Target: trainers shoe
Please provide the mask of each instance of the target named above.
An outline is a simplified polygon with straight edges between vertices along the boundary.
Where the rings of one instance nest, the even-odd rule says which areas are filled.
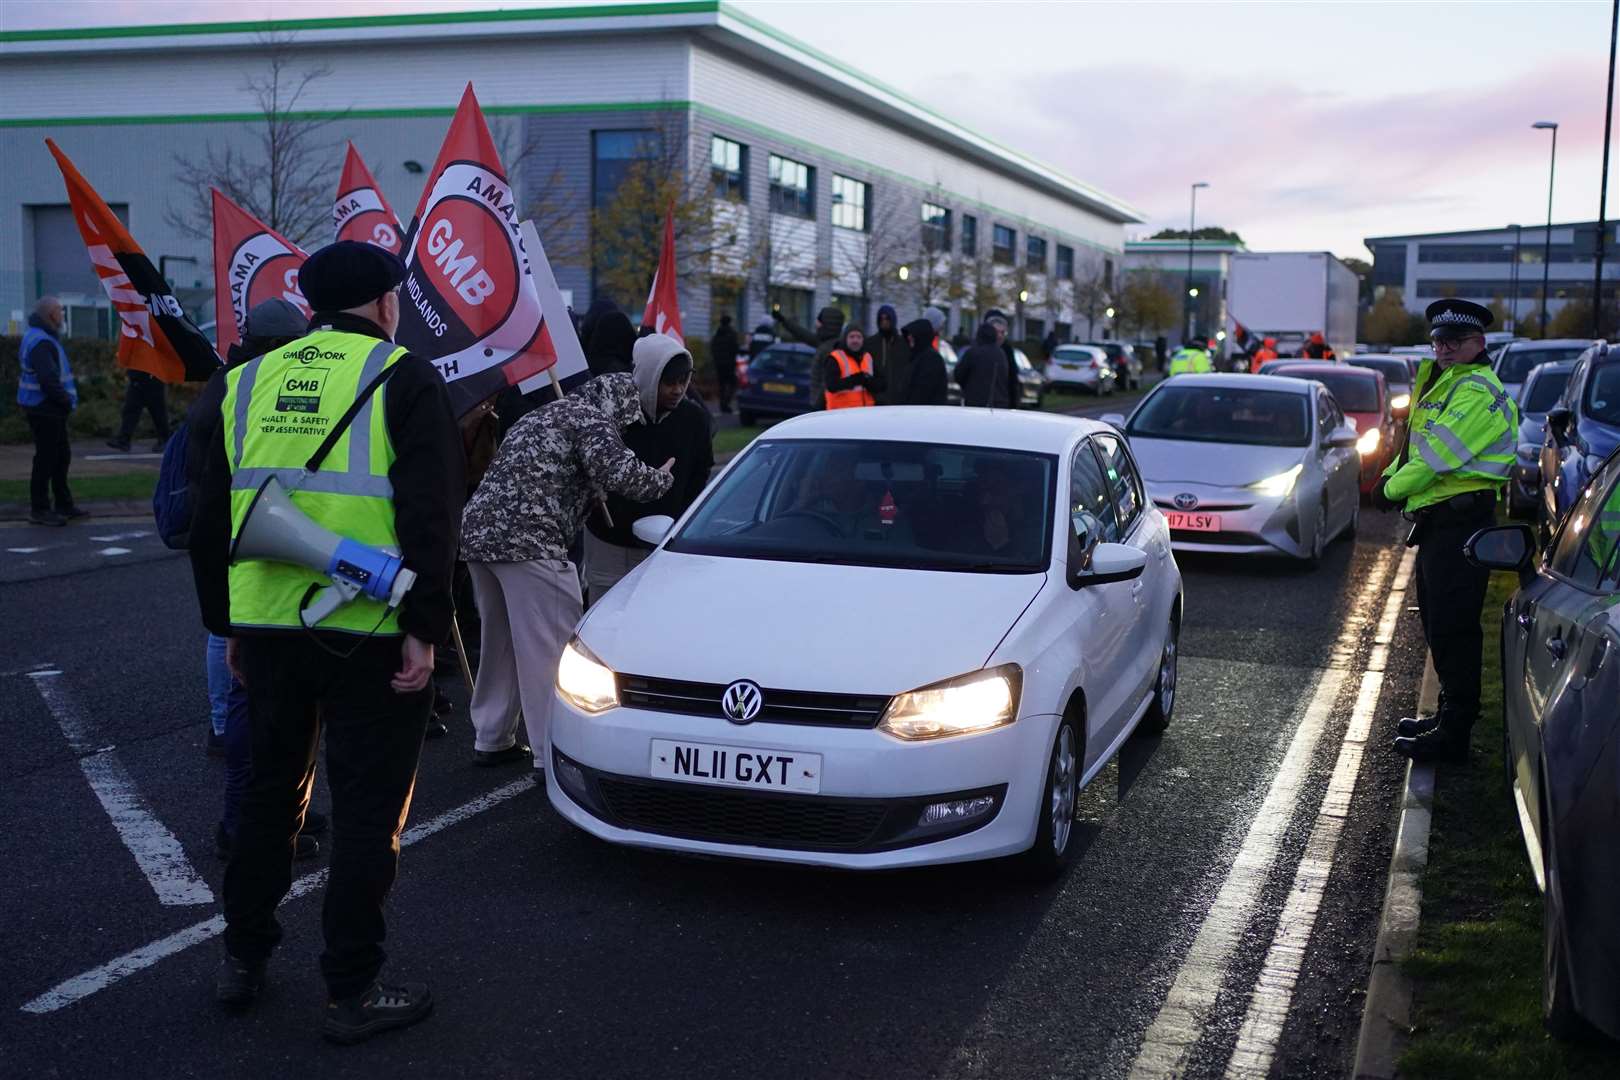
[[[474,766],[489,767],[521,762],[532,763],[533,755],[530,746],[519,741],[507,749],[495,751],[474,751]]]
[[[1402,737],[1412,737],[1432,729],[1438,725],[1438,714],[1413,717],[1404,717],[1397,723],[1397,734]]]
[[[115,437],[106,441],[105,445],[113,449],[123,452],[127,452],[131,449],[131,445],[129,441]]]
[[[1442,726],[1437,726],[1414,736],[1397,738],[1392,745],[1395,751],[1415,762],[1462,763],[1468,760],[1468,738],[1466,733],[1456,734]]]
[[[429,988],[423,983],[386,984],[377,980],[361,995],[340,1001],[328,1001],[323,1026],[323,1035],[330,1041],[345,1045],[357,1043],[385,1031],[410,1026],[426,1018],[432,1011],[433,1001]]]
[[[91,516],[89,511],[76,505],[72,505],[64,509],[58,509],[58,514],[68,521],[80,520]]]
[[[67,519],[55,511],[48,510],[34,510],[30,512],[28,520],[33,524],[45,526],[63,526],[67,525]]]
[[[264,962],[254,964],[227,955],[215,975],[215,990],[216,1000],[229,1009],[244,1009],[253,1003],[263,987],[265,968]]]
[[[425,739],[432,740],[444,738],[448,733],[448,729],[442,720],[435,718],[430,718],[425,731]]]

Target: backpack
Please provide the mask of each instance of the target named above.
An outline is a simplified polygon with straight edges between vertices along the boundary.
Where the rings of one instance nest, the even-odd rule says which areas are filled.
[[[188,425],[182,421],[174,430],[165,445],[161,460],[157,482],[152,499],[152,510],[158,534],[167,548],[183,550],[189,547],[193,518],[193,503],[186,476],[186,461],[189,443]]]

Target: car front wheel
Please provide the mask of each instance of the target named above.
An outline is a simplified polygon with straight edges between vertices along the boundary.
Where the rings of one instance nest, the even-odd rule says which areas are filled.
[[[1586,1033],[1586,1023],[1575,1009],[1569,969],[1569,948],[1554,900],[1556,867],[1555,844],[1545,828],[1543,836],[1545,892],[1543,896],[1544,912],[1544,962],[1543,1005],[1544,1023],[1549,1032],[1559,1039],[1568,1040],[1579,1038]]]
[[[1161,661],[1153,689],[1153,697],[1136,730],[1139,735],[1161,735],[1169,726],[1175,702],[1177,679],[1179,624],[1172,614],[1161,653]]]
[[[1077,800],[1080,765],[1080,743],[1075,718],[1066,715],[1058,726],[1048,759],[1042,796],[1038,801],[1035,842],[1022,857],[1023,868],[1031,879],[1038,882],[1048,882],[1060,877],[1071,861],[1075,845],[1074,814]]]

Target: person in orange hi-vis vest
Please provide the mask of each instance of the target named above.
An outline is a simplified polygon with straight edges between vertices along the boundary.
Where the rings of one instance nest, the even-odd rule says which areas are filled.
[[[1277,359],[1279,354],[1276,350],[1276,339],[1272,337],[1263,338],[1262,347],[1255,351],[1251,358],[1251,364],[1250,369],[1251,373],[1259,373],[1261,366],[1269,360]]]
[[[875,406],[874,392],[882,390],[881,380],[875,375],[873,359],[864,349],[864,333],[859,327],[851,325],[845,329],[839,348],[832,350],[825,362],[825,407],[829,409]]]

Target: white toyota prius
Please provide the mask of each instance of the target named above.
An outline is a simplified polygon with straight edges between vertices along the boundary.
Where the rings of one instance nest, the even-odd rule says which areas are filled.
[[[660,548],[586,613],[560,661],[551,729],[549,798],[568,821],[608,841],[693,853],[871,869],[1020,855],[1038,877],[1059,874],[1071,857],[1076,794],[1135,730],[1162,731],[1174,707],[1182,594],[1164,516],[1147,500],[1136,465],[1119,432],[1097,422],[1025,412],[893,407],[816,412],[775,426],[729,466],[682,519],[644,518],[637,531]]]

